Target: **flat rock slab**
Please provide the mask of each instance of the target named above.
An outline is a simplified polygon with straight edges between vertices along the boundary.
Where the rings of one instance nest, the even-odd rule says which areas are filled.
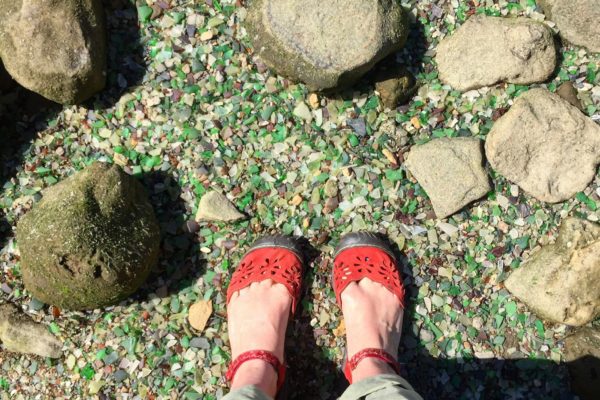
[[[196,221],[214,221],[231,222],[244,219],[247,217],[237,210],[237,209],[228,199],[225,195],[215,191],[211,191],[202,196],[198,208],[196,216]]]
[[[563,98],[544,89],[533,89],[521,95],[507,113],[495,123],[486,140],[486,155],[493,168],[512,182],[516,183],[528,193],[540,200],[552,203],[560,202],[571,198],[578,192],[584,190],[596,174],[596,169],[600,161],[600,127]]]
[[[576,394],[583,400],[595,400],[600,399],[600,329],[587,327],[579,330],[574,334],[569,336],[565,339],[565,360],[568,364],[569,373],[571,380],[571,387]]]
[[[600,2],[597,0],[542,0],[540,3],[545,13],[556,25],[562,38],[575,45],[584,47],[593,52],[600,52]]]
[[[483,153],[481,140],[474,138],[442,138],[433,140],[423,145],[414,146],[406,157],[405,163],[407,167],[427,193],[430,198],[437,217],[444,218],[453,214],[468,204],[482,197],[491,190],[489,179],[483,165]]]
[[[437,49],[436,59],[438,66],[440,79],[454,88],[463,91],[489,86],[502,82],[521,84],[529,84],[548,80],[555,70],[557,63],[557,54],[552,31],[544,24],[524,18],[506,18],[477,15],[470,18],[455,32],[440,43]]]
[[[16,81],[26,88],[56,102],[63,104],[74,104],[82,102],[104,88],[106,77],[106,33],[104,27],[104,12],[101,0],[54,1],[50,0],[0,0],[0,55],[7,70]]]
[[[600,316],[600,225],[584,220],[569,218],[562,223],[556,243],[545,246],[511,274],[505,282],[506,288],[542,318],[548,321],[576,326],[584,325]]]
[[[0,341],[5,350],[13,352],[28,354],[32,354],[44,357],[58,358],[62,356],[62,343],[53,335],[48,330],[46,326],[35,322],[29,317],[21,312],[18,308],[10,304],[0,305]]]
[[[256,52],[264,62],[278,73],[295,81],[305,82],[311,90],[333,89],[351,85],[386,56],[402,48],[408,35],[408,23],[407,14],[395,0],[333,0],[329,1],[311,0],[255,0],[250,4],[247,27]]]

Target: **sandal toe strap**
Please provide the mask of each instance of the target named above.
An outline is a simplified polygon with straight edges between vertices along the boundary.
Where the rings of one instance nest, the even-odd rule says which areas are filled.
[[[358,246],[340,251],[334,260],[333,279],[333,285],[338,305],[342,305],[341,295],[345,288],[352,282],[358,282],[364,278],[368,278],[382,285],[396,296],[400,302],[402,307],[404,307],[404,288],[398,267],[394,258],[384,250],[380,248],[372,246]]]
[[[227,305],[233,294],[256,282],[260,282],[269,279],[286,287],[292,299],[292,315],[295,311],[300,297],[303,265],[299,256],[289,249],[278,247],[261,247],[253,250],[244,256],[233,275],[227,291]]]
[[[226,378],[230,383],[233,379],[240,366],[246,362],[253,360],[261,360],[266,362],[273,367],[278,376],[277,383],[277,391],[279,391],[285,381],[286,367],[272,352],[264,350],[251,350],[253,351],[248,351],[241,354],[230,364],[226,374]]]

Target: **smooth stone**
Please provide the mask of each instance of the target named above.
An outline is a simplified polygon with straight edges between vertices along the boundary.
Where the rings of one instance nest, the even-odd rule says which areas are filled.
[[[560,85],[556,92],[556,94],[566,100],[572,105],[582,111],[583,111],[583,107],[581,102],[578,96],[578,91],[574,86],[572,82],[568,81]]]
[[[547,81],[555,71],[557,63],[557,51],[551,29],[542,23],[524,18],[506,18],[477,15],[470,18],[452,34],[441,41],[437,49],[436,61],[438,65],[440,80],[458,90],[466,91],[505,82],[520,84],[528,84]]]
[[[387,108],[394,109],[410,100],[417,90],[416,81],[415,77],[406,67],[399,65],[388,65],[381,67],[375,77],[375,87],[381,98],[383,105]]]
[[[408,14],[396,0],[335,0],[331,1],[307,0],[256,0],[250,3],[247,21],[247,30],[253,43],[256,53],[263,62],[278,73],[295,81],[303,82],[312,90],[338,89],[353,84],[379,61],[402,48],[405,44],[409,29]]]
[[[5,350],[12,352],[37,355],[42,357],[59,358],[62,356],[62,343],[53,335],[48,330],[46,326],[35,322],[28,316],[24,314],[16,307],[11,304],[4,304],[0,306],[0,340]]]
[[[542,201],[553,203],[565,201],[586,188],[595,176],[600,159],[600,126],[561,97],[544,89],[532,89],[520,96],[506,114],[496,121],[487,137],[485,146],[487,158],[494,169],[511,181],[517,184],[527,193]]]
[[[557,241],[553,244],[544,246],[520,267],[513,272],[505,282],[506,288],[540,317],[548,321],[575,326],[582,326],[600,316],[600,225],[592,222],[571,217],[562,222]]]
[[[483,153],[481,140],[474,138],[439,138],[422,145],[414,146],[405,158],[405,164],[411,173],[428,194],[437,217],[442,219],[457,212],[470,203],[486,195],[491,189],[489,178],[483,166]]]
[[[231,222],[246,219],[246,216],[238,211],[236,207],[231,203],[225,195],[215,191],[211,191],[203,195],[200,201],[196,217],[196,221],[214,221]]]
[[[106,80],[107,51],[104,10],[101,0],[0,0],[0,56],[8,72],[22,86],[51,100],[63,104],[78,104],[89,98],[104,88]]]
[[[575,45],[584,47],[593,52],[600,53],[600,3],[596,0],[540,0],[539,2],[548,18],[556,23],[560,36],[567,41]]]

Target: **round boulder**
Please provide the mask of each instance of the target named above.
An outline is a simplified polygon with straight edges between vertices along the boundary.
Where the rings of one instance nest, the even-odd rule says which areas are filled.
[[[407,14],[396,0],[339,0],[331,1],[309,0],[255,0],[250,4],[247,28],[257,53],[266,64],[280,74],[296,81],[302,81],[312,90],[334,89],[350,85],[372,68],[376,63],[392,53],[402,48],[408,36],[408,21]]]
[[[17,239],[21,255],[21,270],[26,288],[35,297],[47,303],[74,310],[91,309],[113,304],[127,297],[140,287],[158,260],[160,241],[159,227],[153,209],[141,184],[118,167],[97,162],[54,186],[44,191],[42,200],[18,222]]]
[[[101,0],[0,0],[0,54],[7,70],[16,81],[26,88],[58,103],[65,104],[74,104],[82,102],[104,88],[106,79],[106,33],[104,27],[104,13]]]

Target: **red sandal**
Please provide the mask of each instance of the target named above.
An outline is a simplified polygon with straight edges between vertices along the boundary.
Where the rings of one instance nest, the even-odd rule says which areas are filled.
[[[402,307],[404,307],[404,289],[392,248],[378,236],[368,233],[353,233],[342,238],[335,251],[333,275],[333,286],[340,309],[342,304],[341,295],[347,286],[352,282],[357,282],[365,278],[381,284],[398,298]],[[389,364],[396,373],[400,376],[400,365],[394,357],[382,349],[368,348],[358,352],[345,362],[343,369],[344,374],[347,380],[352,384],[352,372],[364,358],[376,358]]]
[[[292,298],[291,314],[294,314],[298,303],[300,299],[303,267],[303,258],[301,249],[298,241],[291,237],[285,236],[267,236],[256,241],[242,259],[237,269],[233,275],[227,291],[227,305],[233,294],[247,287],[253,283],[270,279],[285,286]],[[272,352],[258,349],[242,353],[231,363],[226,374],[226,379],[231,382],[240,366],[250,360],[263,360],[272,366],[278,375],[277,388],[278,393],[285,381],[286,369],[285,361],[279,359]]]

